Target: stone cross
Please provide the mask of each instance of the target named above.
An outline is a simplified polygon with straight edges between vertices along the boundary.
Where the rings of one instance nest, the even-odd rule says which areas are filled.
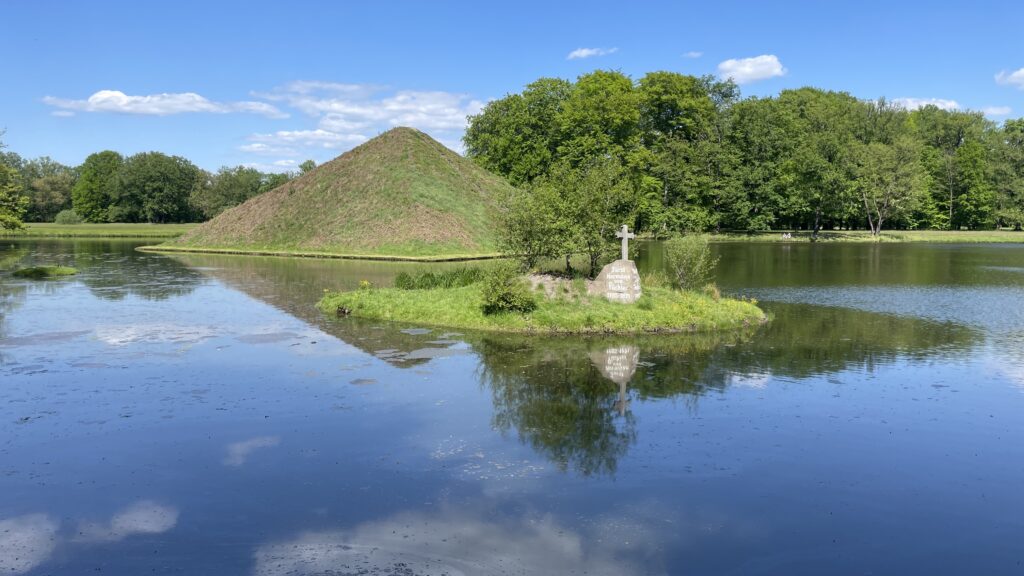
[[[622,239],[621,252],[621,260],[629,260],[628,245],[628,240],[634,238],[636,234],[628,232],[628,226],[623,224],[620,231],[616,232],[616,237],[617,237]]]

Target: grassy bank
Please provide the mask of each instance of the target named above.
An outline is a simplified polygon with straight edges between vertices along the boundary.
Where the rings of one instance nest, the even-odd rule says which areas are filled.
[[[215,247],[195,247],[184,245],[161,244],[159,245],[140,247],[139,251],[154,252],[183,253],[195,253],[260,256],[293,257],[331,259],[388,261],[401,262],[451,262],[494,259],[504,257],[496,253],[464,254],[459,253],[435,255],[395,254],[368,254],[278,249]]]
[[[27,223],[24,230],[0,230],[0,236],[9,237],[71,237],[94,238],[146,238],[161,239],[174,238],[183,234],[194,228],[198,224],[157,224],[135,223],[83,224],[67,225],[48,223]]]
[[[735,328],[765,321],[765,315],[755,304],[748,302],[660,288],[645,288],[645,294],[637,304],[616,304],[599,297],[583,296],[576,298],[540,299],[537,309],[527,314],[509,313],[486,315],[482,312],[481,284],[474,284],[464,287],[421,290],[403,290],[395,288],[372,289],[327,293],[318,304],[322,311],[333,314],[345,312],[354,317],[465,329],[505,332],[582,334],[603,333],[697,332]]]
[[[878,238],[873,237],[869,231],[860,230],[856,231],[823,231],[819,233],[819,242],[911,242],[934,243],[1024,243],[1024,232],[1008,230],[956,231],[926,230],[902,231],[883,231]],[[734,242],[739,241],[762,242],[809,242],[811,238],[811,231],[786,231],[781,230],[766,232],[725,232],[710,235],[711,240],[717,242]],[[792,234],[792,238],[782,238],[784,233]]]

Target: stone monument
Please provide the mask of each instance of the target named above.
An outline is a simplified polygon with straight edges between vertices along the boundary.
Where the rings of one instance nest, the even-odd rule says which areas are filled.
[[[605,266],[595,280],[589,285],[588,293],[606,297],[610,301],[622,303],[635,303],[642,294],[640,283],[640,277],[634,262],[629,259],[628,246],[628,239],[635,238],[635,234],[629,232],[627,226],[623,225],[620,231],[616,232],[616,236],[621,239],[621,258]]]

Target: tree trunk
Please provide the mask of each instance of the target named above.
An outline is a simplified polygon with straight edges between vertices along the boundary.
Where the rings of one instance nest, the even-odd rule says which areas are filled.
[[[811,242],[817,242],[820,228],[820,223],[821,211],[819,207],[815,211],[815,216],[813,230],[811,238]]]

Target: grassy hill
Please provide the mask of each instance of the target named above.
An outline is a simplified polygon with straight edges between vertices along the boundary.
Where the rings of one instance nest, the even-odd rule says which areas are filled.
[[[497,251],[496,222],[497,199],[511,188],[508,184],[419,131],[409,128],[395,128],[282,186],[251,199],[155,249],[325,256],[436,259],[494,255]]]

